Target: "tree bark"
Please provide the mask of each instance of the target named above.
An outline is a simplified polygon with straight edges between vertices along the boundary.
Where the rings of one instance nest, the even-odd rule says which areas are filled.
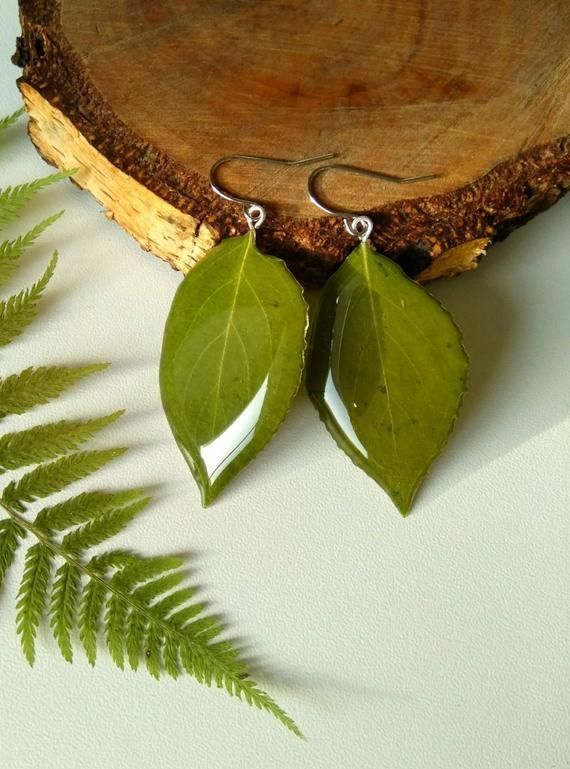
[[[14,59],[24,70],[19,82],[29,115],[31,137],[42,156],[57,166],[78,169],[73,179],[97,198],[112,217],[144,246],[179,270],[188,270],[217,240],[246,230],[241,208],[214,195],[207,182],[208,167],[222,155],[242,153],[294,158],[335,151],[342,162],[399,175],[438,173],[430,182],[394,186],[339,174],[326,177],[326,198],[332,205],[370,215],[375,223],[373,244],[422,281],[474,268],[490,243],[495,242],[558,200],[570,184],[570,73],[567,50],[570,33],[570,6],[565,0],[470,2],[459,0],[385,2],[324,0],[284,3],[273,0],[162,0],[20,0],[22,32]],[[306,169],[278,169],[256,164],[237,164],[224,176],[232,190],[267,203],[270,212],[257,240],[264,251],[283,257],[297,276],[308,284],[321,284],[355,244],[339,219],[321,215],[305,198]]]

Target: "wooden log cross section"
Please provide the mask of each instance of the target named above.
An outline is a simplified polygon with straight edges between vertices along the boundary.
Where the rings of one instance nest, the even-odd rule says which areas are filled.
[[[29,131],[39,153],[56,166],[78,169],[74,180],[93,194],[115,220],[147,249],[185,271],[217,240],[247,229],[240,207],[213,195],[206,178],[211,164],[222,155],[243,153],[295,158],[337,151],[340,161],[399,175],[439,173],[429,182],[398,186],[337,173],[323,179],[323,193],[332,205],[370,214],[376,223],[372,242],[422,281],[474,268],[486,247],[558,200],[570,183],[570,3],[566,0],[432,0],[353,0],[160,0],[20,0],[22,32],[13,61],[23,67],[20,86],[30,118]],[[296,275],[309,284],[322,282],[355,244],[339,219],[323,215],[305,198],[306,169],[237,163],[224,172],[224,182],[240,193],[267,203],[270,212],[257,240],[264,251],[284,257]]]

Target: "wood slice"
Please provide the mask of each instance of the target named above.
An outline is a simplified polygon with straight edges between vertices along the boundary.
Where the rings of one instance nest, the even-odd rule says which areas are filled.
[[[210,189],[206,177],[213,161],[226,154],[249,153],[295,158],[335,151],[343,162],[400,175],[438,173],[438,179],[402,186],[332,174],[326,178],[324,193],[331,204],[370,214],[376,223],[373,240],[377,248],[398,260],[409,273],[424,280],[473,268],[488,245],[556,201],[570,183],[570,70],[568,56],[570,5],[566,0],[399,1],[269,0],[20,0],[22,33],[14,60],[24,68],[20,85],[30,117],[30,133],[40,153],[55,165],[79,168],[76,177],[143,246],[184,271],[219,239],[247,229],[240,207],[218,198]],[[269,204],[270,214],[257,239],[262,249],[284,257],[297,275],[309,283],[322,281],[355,244],[339,219],[321,215],[306,199],[306,170],[253,164],[235,164],[223,178],[236,191]]]

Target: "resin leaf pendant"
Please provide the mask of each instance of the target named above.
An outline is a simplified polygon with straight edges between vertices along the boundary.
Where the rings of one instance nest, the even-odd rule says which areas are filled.
[[[177,442],[201,490],[203,506],[210,504],[221,490],[269,441],[283,420],[299,385],[303,366],[307,312],[301,288],[281,260],[263,254],[256,249],[253,232],[243,236],[226,239],[210,251],[199,264],[188,273],[177,292],[166,324],[160,366],[160,383],[163,406]]]
[[[339,446],[364,470],[385,489],[403,515],[409,512],[415,493],[433,461],[443,449],[452,430],[465,391],[468,360],[462,345],[460,332],[447,311],[426,291],[406,276],[394,262],[379,254],[368,243],[361,243],[328,282],[324,292],[308,367],[307,389],[323,420]]]

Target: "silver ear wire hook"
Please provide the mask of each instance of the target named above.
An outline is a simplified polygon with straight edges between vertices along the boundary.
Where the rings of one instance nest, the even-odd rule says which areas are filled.
[[[222,188],[216,180],[217,172],[222,165],[231,161],[247,161],[264,162],[288,166],[298,166],[335,158],[335,152],[329,154],[296,160],[289,160],[264,156],[238,154],[225,156],[215,162],[209,172],[209,182],[213,191],[221,197],[227,200],[241,205],[250,229],[259,229],[265,220],[266,210],[259,202],[232,194]]]
[[[408,183],[436,178],[440,175],[436,174],[402,177],[382,172],[370,170],[346,164],[329,164],[317,168],[310,174],[307,184],[307,192],[311,202],[327,214],[343,218],[346,230],[353,236],[364,242],[368,240],[373,230],[373,223],[370,217],[352,212],[334,209],[322,203],[315,190],[316,179],[326,171],[337,170],[349,172],[382,180],[393,183]]]

